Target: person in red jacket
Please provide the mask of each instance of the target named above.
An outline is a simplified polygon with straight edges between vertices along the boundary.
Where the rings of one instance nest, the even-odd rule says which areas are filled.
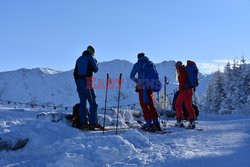
[[[191,128],[195,128],[195,112],[192,106],[192,100],[193,90],[187,86],[187,80],[188,78],[187,73],[184,66],[181,61],[178,61],[176,64],[176,68],[178,77],[179,87],[179,95],[177,98],[175,106],[176,108],[176,115],[177,121],[175,125],[175,126],[180,127],[184,127],[183,120],[183,114],[181,106],[184,101],[184,103],[186,108],[189,114],[189,122],[188,127]]]

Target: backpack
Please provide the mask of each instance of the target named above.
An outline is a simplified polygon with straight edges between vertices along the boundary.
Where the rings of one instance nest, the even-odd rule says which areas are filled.
[[[161,85],[162,87],[161,83],[159,79],[159,75],[157,71],[155,66],[154,65],[151,61],[146,62],[143,66],[142,71],[143,71],[142,73],[142,77],[144,84],[143,84],[147,89],[149,88],[154,92],[159,92],[161,89]]]
[[[81,129],[80,114],[80,103],[78,103],[74,105],[73,109],[73,113],[68,115],[65,117],[68,121],[72,123],[72,127],[73,127]],[[88,108],[86,108],[86,114],[87,120],[89,120],[90,114]],[[103,129],[103,126],[98,123],[95,126],[95,128]]]
[[[72,123],[72,127],[80,128],[81,125],[80,120],[80,104],[78,103],[79,104],[75,104],[73,108],[73,114]]]
[[[79,128],[81,128],[80,115],[80,103],[78,103],[74,105],[73,108],[73,113],[67,116],[66,115],[66,119],[70,121],[72,123],[72,127]],[[89,112],[87,108],[86,107],[87,120],[89,117]]]
[[[198,69],[195,63],[189,60],[188,59],[185,69],[187,73],[187,81],[186,85],[188,85],[185,87],[189,88],[193,88],[197,87],[199,83],[198,82]]]

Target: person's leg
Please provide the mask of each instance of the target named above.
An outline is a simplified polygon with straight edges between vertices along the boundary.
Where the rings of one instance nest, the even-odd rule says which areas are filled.
[[[181,106],[183,114],[184,120],[188,120],[188,112],[185,105],[185,102],[183,102]]]
[[[86,109],[86,104],[87,96],[85,90],[84,92],[85,87],[84,87],[85,85],[83,80],[78,80],[77,83],[77,89],[80,100],[80,121],[82,126],[86,126],[87,124]]]
[[[144,119],[147,123],[147,121],[151,121],[149,109],[147,104],[144,103],[143,94],[143,90],[142,89],[138,89],[139,97],[139,101],[144,115]]]
[[[150,117],[153,122],[152,131],[160,131],[161,129],[160,124],[158,118],[159,116],[157,111],[154,105],[154,95],[152,91],[153,90],[148,89],[147,91],[149,102],[149,109]]]
[[[181,90],[183,91],[180,91],[178,96],[176,100],[175,109],[176,107],[176,116],[177,120],[182,120],[183,118],[183,116],[182,107],[181,107],[183,102],[185,98],[185,90]]]
[[[186,108],[188,112],[189,117],[189,121],[194,121],[196,117],[195,114],[195,112],[192,106],[192,96],[193,92],[192,94],[192,89],[188,89],[187,91],[186,89],[186,97],[184,101],[185,103]]]
[[[90,116],[89,119],[90,125],[91,127],[95,127],[98,122],[97,110],[98,106],[97,102],[96,101],[96,97],[95,93],[93,89],[87,89],[88,93],[88,97],[87,97],[90,107],[89,112]]]
[[[154,95],[152,91],[153,90],[148,89],[147,91],[149,100],[149,109],[150,117],[152,121],[157,120],[158,120],[158,116],[159,116],[154,105],[154,100],[153,102],[154,98]]]

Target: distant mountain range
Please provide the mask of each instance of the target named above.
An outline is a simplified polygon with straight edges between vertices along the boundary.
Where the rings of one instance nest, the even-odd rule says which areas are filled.
[[[18,102],[39,104],[44,105],[52,104],[54,105],[71,106],[80,101],[79,100],[73,76],[73,70],[67,71],[64,72],[46,68],[23,69],[0,73],[0,99]],[[106,75],[108,72],[111,78],[117,79],[121,72],[124,80],[123,88],[121,91],[121,104],[124,105],[138,102],[138,97],[136,92],[135,94],[135,84],[129,79],[129,75],[134,63],[123,60],[115,60],[111,61],[99,63],[99,72],[93,76],[99,81],[99,86],[102,85],[101,79],[105,85],[106,79]],[[175,61],[165,61],[155,65],[163,82],[165,75],[168,79],[169,83],[167,86],[167,92],[170,96],[177,87],[175,65]],[[201,95],[204,91],[211,77],[200,74],[199,76],[200,80],[200,85],[197,90],[197,96]],[[116,105],[118,90],[116,89],[109,89],[108,104],[109,106]],[[97,89],[96,92],[99,106],[103,106],[105,91],[104,89]],[[160,94],[163,95],[163,88]],[[98,86],[98,82],[94,83]]]

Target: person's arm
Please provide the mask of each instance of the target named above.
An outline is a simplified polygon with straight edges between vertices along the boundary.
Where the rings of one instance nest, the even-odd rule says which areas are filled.
[[[75,82],[75,84],[78,78],[78,71],[77,62],[75,65],[74,73],[73,73]]]
[[[185,84],[187,80],[187,75],[184,70],[181,70],[178,77],[179,85],[179,90],[184,90],[185,88]]]
[[[98,70],[97,60],[93,58],[93,55],[92,57],[91,55],[90,62],[93,68],[93,72],[95,72],[95,74]]]
[[[130,79],[137,83],[137,78],[135,76],[138,71],[138,69],[136,63],[133,67],[133,68],[130,74]]]

